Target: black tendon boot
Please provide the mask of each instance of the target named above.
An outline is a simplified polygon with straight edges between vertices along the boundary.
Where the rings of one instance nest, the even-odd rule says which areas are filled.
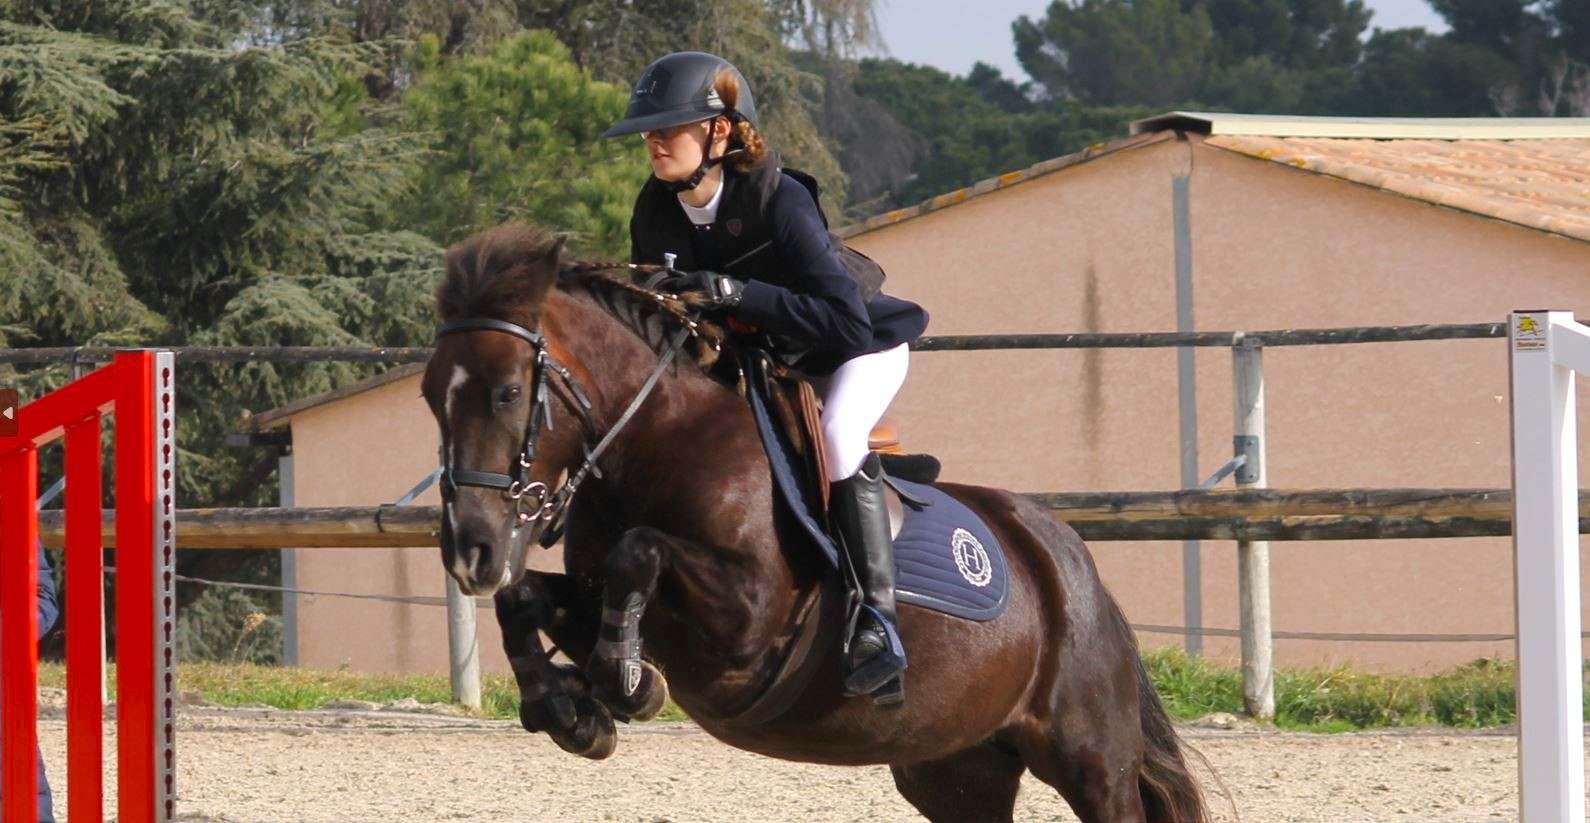
[[[832,515],[860,584],[863,604],[849,647],[844,685],[845,693],[852,695],[874,694],[880,704],[903,700],[899,679],[907,664],[904,651],[896,628],[895,571],[889,520],[884,494],[883,474],[878,454],[870,453],[856,475],[833,484]]]

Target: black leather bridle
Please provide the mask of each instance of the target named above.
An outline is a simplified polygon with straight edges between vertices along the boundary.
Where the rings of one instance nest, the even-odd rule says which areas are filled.
[[[450,320],[437,327],[436,338],[458,333],[483,331],[505,333],[527,341],[535,353],[535,360],[530,414],[521,448],[508,474],[459,468],[444,460],[441,481],[450,494],[465,486],[498,489],[517,506],[517,527],[540,521],[546,522],[540,542],[547,547],[561,539],[567,508],[587,475],[602,476],[595,463],[636,413],[685,342],[695,331],[693,323],[680,328],[649,378],[623,414],[593,446],[589,440],[596,437],[598,427],[591,416],[592,404],[569,370],[549,354],[543,333],[517,324],[491,318],[472,317]],[[548,394],[548,373],[556,373],[574,399],[571,405],[581,416],[588,434],[584,463],[555,491],[541,481],[529,481],[543,427],[550,432],[554,426]]]

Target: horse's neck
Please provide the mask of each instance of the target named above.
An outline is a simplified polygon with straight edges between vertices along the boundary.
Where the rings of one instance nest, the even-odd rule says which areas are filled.
[[[679,637],[711,637],[704,649],[734,652],[689,669],[722,673],[726,664],[737,673],[718,682],[691,683],[691,688],[728,704],[745,701],[744,689],[763,683],[772,659],[769,653],[785,630],[796,590],[812,586],[785,554],[785,542],[768,507],[773,499],[770,473],[748,408],[733,390],[712,380],[687,361],[669,366],[636,415],[615,440],[612,459],[602,461],[603,476],[589,501],[582,533],[594,538],[589,545],[566,545],[566,562],[595,574],[608,547],[599,543],[619,538],[627,529],[648,525],[693,547],[670,558],[668,565],[676,592],[676,610],[657,606],[677,626]],[[548,313],[548,339],[565,341],[569,364],[579,363],[578,380],[590,379],[602,399],[592,398],[603,426],[613,423],[635,397],[660,361],[655,350],[605,309],[586,299],[567,297]],[[656,648],[685,657],[709,653],[689,644],[674,649],[668,640],[658,639]]]
[[[606,427],[616,425],[655,374],[663,357],[649,340],[670,343],[675,331],[643,311],[621,304],[618,310],[636,311],[633,317],[622,319],[587,295],[554,292],[543,319],[552,356],[570,368],[593,402],[593,417],[603,430],[592,433],[599,438],[607,435]],[[734,394],[705,375],[691,363],[689,342],[660,375],[631,419],[615,437],[602,466],[618,468],[636,452],[635,444],[668,429],[683,417],[720,414],[735,402]]]

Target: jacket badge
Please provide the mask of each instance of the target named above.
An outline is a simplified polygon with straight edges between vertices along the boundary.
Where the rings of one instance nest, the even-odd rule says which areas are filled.
[[[742,230],[742,222],[740,218],[732,218],[726,222],[726,228],[729,234],[736,237],[740,235]]]

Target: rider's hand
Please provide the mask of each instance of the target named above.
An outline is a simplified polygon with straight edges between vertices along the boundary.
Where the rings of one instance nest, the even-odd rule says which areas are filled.
[[[698,271],[687,273],[668,283],[669,287],[680,292],[693,291],[705,295],[707,299],[702,305],[703,309],[710,313],[731,313],[738,306],[745,284],[741,281],[730,276],[708,271]]]

